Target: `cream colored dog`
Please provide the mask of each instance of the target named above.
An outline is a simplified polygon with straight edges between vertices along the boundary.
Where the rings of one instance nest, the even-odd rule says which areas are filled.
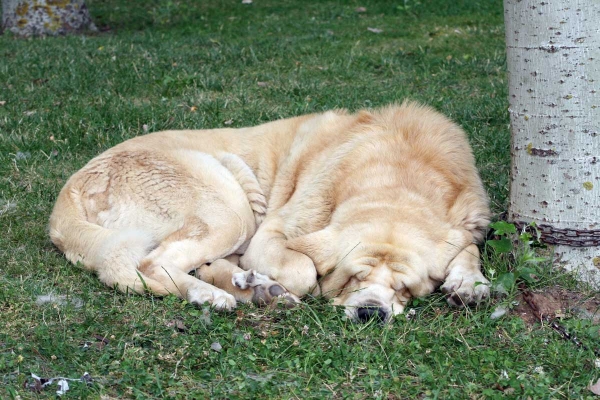
[[[216,307],[230,309],[239,301],[269,302],[280,296],[292,301],[308,293],[321,293],[346,307],[346,313],[355,320],[379,319],[385,321],[402,311],[410,297],[427,295],[440,286],[451,304],[458,306],[479,301],[489,294],[488,282],[481,273],[477,245],[489,221],[488,202],[464,131],[436,111],[411,103],[352,114],[336,111],[281,120],[250,128],[177,131],[166,131],[133,138],[102,153],[69,179],[59,196],[50,219],[51,240],[73,262],[95,271],[104,284],[141,293],[146,289],[160,295],[174,293],[194,304],[210,303]],[[197,278],[188,274],[195,269]]]

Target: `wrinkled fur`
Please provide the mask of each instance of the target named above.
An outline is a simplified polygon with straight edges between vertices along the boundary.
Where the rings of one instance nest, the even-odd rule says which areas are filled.
[[[489,291],[479,267],[477,243],[489,221],[488,203],[465,133],[456,125],[430,108],[411,103],[352,114],[336,111],[281,120],[250,128],[159,132],[130,139],[95,158],[69,180],[59,196],[50,220],[51,239],[69,260],[95,271],[104,284],[138,292],[148,289],[157,294],[174,293],[195,303],[206,302],[229,309],[238,301],[256,301],[257,293],[279,293],[262,301],[281,296],[280,284],[290,292],[288,299],[311,292],[334,298],[334,304],[345,305],[349,317],[357,318],[356,310],[367,305],[381,308],[383,320],[402,311],[409,297],[427,295],[441,285],[451,304],[460,305],[481,300]],[[187,273],[197,268],[198,280]],[[239,262],[233,254],[243,254]]]

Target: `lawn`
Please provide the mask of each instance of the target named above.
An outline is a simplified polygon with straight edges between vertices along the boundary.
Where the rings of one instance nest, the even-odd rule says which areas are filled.
[[[509,127],[502,2],[498,0],[407,0],[321,1],[256,0],[250,5],[237,0],[192,1],[87,0],[100,33],[56,38],[20,39],[0,34],[0,327],[0,398],[55,398],[56,381],[44,388],[31,376],[81,378],[86,371],[90,378],[72,381],[64,398],[285,398],[403,399],[408,398],[592,398],[588,385],[600,378],[600,361],[593,350],[600,347],[597,312],[600,297],[561,272],[550,272],[546,262],[531,258],[533,244],[522,243],[509,253],[497,252],[491,244],[483,246],[485,273],[504,294],[471,309],[451,309],[440,293],[409,303],[410,312],[386,326],[353,324],[322,298],[310,298],[296,309],[261,309],[247,304],[230,313],[194,307],[174,297],[127,296],[101,285],[94,275],[70,265],[48,240],[46,225],[56,195],[69,176],[100,152],[126,139],[160,129],[241,127],[289,116],[335,108],[359,109],[412,99],[429,104],[461,124],[468,134],[497,219],[507,207],[509,164]],[[538,301],[550,304],[548,313],[583,344],[566,339],[546,320],[538,321],[523,299],[522,291],[540,293]],[[498,319],[489,318],[499,307],[510,311]],[[50,301],[39,301],[41,295],[55,295]]]

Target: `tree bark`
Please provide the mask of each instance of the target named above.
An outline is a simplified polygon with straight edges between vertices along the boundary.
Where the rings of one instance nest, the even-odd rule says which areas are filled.
[[[49,35],[53,36],[88,30],[96,31],[97,30],[90,17],[89,12],[83,0],[2,0],[2,28],[20,36],[40,36]]]
[[[518,223],[536,222],[542,233],[542,240],[554,245],[555,262],[569,270],[575,271],[580,278],[600,288],[600,94],[600,3],[596,0],[504,0],[512,141],[511,148],[512,156],[509,219]]]

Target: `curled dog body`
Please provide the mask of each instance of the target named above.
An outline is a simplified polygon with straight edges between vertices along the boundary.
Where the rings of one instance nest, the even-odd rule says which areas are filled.
[[[233,308],[238,301],[268,302],[281,298],[292,303],[307,293],[321,293],[345,308],[348,315],[359,322],[375,317],[385,322],[402,311],[410,297],[427,295],[441,286],[450,304],[459,306],[479,301],[488,295],[487,280],[481,275],[477,245],[489,220],[488,202],[465,134],[458,126],[429,108],[411,103],[353,114],[335,111],[281,120],[251,128],[160,132],[131,139],[103,153],[74,175],[62,189],[50,220],[50,237],[69,259],[95,271],[106,285],[139,292],[149,290],[160,295],[174,293],[196,304],[207,302],[219,308]],[[196,277],[187,274],[196,269]]]

